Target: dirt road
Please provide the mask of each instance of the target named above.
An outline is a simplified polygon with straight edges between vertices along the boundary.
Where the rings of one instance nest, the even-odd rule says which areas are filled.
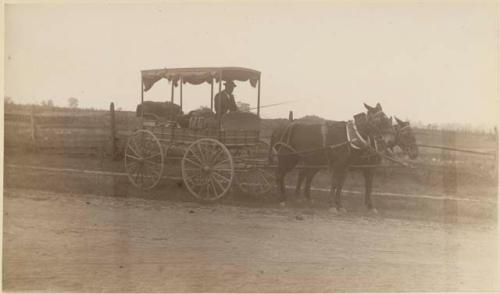
[[[496,227],[491,224],[460,225],[451,223],[408,221],[378,217],[345,215],[335,216],[324,210],[316,210],[281,208],[251,208],[131,198],[123,198],[89,195],[73,195],[31,190],[7,189],[4,193],[4,239],[3,286],[5,291],[56,291],[129,292],[133,291],[190,292],[270,292],[395,291],[498,291],[496,260],[497,254]]]

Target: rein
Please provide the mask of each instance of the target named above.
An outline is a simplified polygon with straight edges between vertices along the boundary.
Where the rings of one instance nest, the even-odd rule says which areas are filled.
[[[405,167],[410,167],[412,166],[406,163],[395,159],[381,152],[376,150],[370,146],[368,146],[368,149],[372,152],[390,161],[401,165]]]
[[[323,147],[311,149],[300,151],[294,151],[286,153],[278,154],[275,155],[279,156],[296,155],[300,155],[304,154],[313,153],[330,149],[335,149],[351,143],[351,141],[346,141],[341,143],[333,145],[330,145]],[[274,145],[283,145],[292,150],[294,150],[293,147],[281,142],[279,142]]]

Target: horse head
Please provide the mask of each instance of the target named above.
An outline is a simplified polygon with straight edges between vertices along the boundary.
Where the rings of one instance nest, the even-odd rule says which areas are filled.
[[[388,117],[383,111],[381,106],[379,102],[374,108],[364,103],[365,108],[367,109],[366,118],[366,126],[367,132],[377,139],[385,143],[385,145],[389,145],[389,142],[395,141],[395,133],[394,129],[392,125],[392,118]]]
[[[396,135],[391,147],[398,146],[408,155],[410,159],[416,159],[419,154],[418,145],[417,147],[416,139],[409,122],[407,121],[403,121],[395,117],[397,124],[394,126]]]

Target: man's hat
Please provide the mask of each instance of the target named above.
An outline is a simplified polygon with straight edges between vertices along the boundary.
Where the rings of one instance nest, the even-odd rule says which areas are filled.
[[[236,84],[231,80],[229,80],[224,83],[225,86],[229,86],[236,87]]]

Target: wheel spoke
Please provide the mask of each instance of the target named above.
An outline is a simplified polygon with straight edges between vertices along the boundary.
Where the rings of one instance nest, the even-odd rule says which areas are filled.
[[[196,166],[200,168],[202,168],[202,166],[198,163],[194,161],[187,158],[184,158],[185,161],[190,163],[191,164]]]
[[[142,179],[142,187],[145,188],[149,188],[155,182],[154,177],[149,174],[144,174],[143,172]]]
[[[217,181],[212,175],[211,180],[216,183],[219,188],[220,188],[222,192],[221,193],[226,189],[218,182],[220,181]]]
[[[213,171],[222,172],[226,172],[230,173],[232,170],[233,169],[225,168],[212,168]]]
[[[195,173],[188,176],[185,176],[184,179],[186,180],[190,180],[195,177],[198,176],[202,175],[201,174],[201,172],[197,173]]]
[[[214,184],[214,180],[213,177],[210,177],[209,181],[215,194],[216,197],[218,194],[217,190]],[[224,191],[223,188],[222,191]]]
[[[132,158],[136,160],[141,160],[141,158],[133,156],[134,155],[126,154],[126,157]]]
[[[217,162],[218,158],[219,160],[220,155],[224,153],[224,151],[225,150],[221,149],[218,151],[217,152],[213,159],[213,162],[210,163],[213,165],[217,165],[221,162]]]
[[[156,176],[161,176],[161,172],[157,171],[156,169],[152,168],[147,165],[144,165],[145,169],[146,169],[153,172]]]
[[[206,157],[204,153],[201,149],[201,145],[200,147],[201,144],[196,144],[198,150],[201,158],[203,160],[199,161],[204,164],[206,164]],[[194,151],[193,152],[194,154]]]
[[[199,168],[184,168],[185,171],[196,171],[200,172],[202,170]]]
[[[269,186],[270,184],[266,176],[264,175],[261,176],[263,180],[264,181],[266,186]]]
[[[126,164],[128,165],[126,166],[127,170],[131,170],[130,169],[139,165],[139,161],[134,161]]]
[[[190,152],[200,164],[201,167],[201,163],[204,161],[193,151],[195,150],[190,150],[186,152]],[[186,158],[187,160],[187,155]]]
[[[144,158],[142,159],[147,160],[154,158],[158,156],[161,156],[161,153],[156,153],[158,154],[151,155]]]
[[[220,166],[227,166],[226,162],[227,163],[230,163],[230,160],[228,159],[226,159],[224,160],[214,164],[213,167],[216,168]]]
[[[135,138],[132,138],[132,140],[133,144],[136,149],[134,149],[134,151],[136,154],[138,156],[142,158],[142,152],[139,152],[142,151],[142,148],[138,148],[140,147],[138,146],[136,141]],[[132,147],[131,145],[130,147]],[[138,151],[139,149],[140,151]]]
[[[151,161],[149,160],[147,160],[143,162],[159,167],[161,167],[162,163]]]
[[[228,183],[232,182],[231,181],[231,179],[226,177],[222,175],[217,172],[213,171],[215,172],[212,172],[212,175],[216,176],[217,178],[221,179],[221,178]]]
[[[142,170],[141,166],[138,166],[138,167],[134,172],[132,175],[134,179],[134,181],[137,185],[138,183],[138,178],[141,172],[142,173],[141,169]]]
[[[140,157],[140,156],[137,151],[133,148],[132,148],[131,144],[128,144],[128,149],[130,149],[135,155]],[[126,154],[131,157],[133,156]]]
[[[135,167],[135,168],[130,169],[128,172],[131,177],[132,180],[135,184],[136,182],[135,175],[136,175],[139,169],[140,168],[138,164]]]

